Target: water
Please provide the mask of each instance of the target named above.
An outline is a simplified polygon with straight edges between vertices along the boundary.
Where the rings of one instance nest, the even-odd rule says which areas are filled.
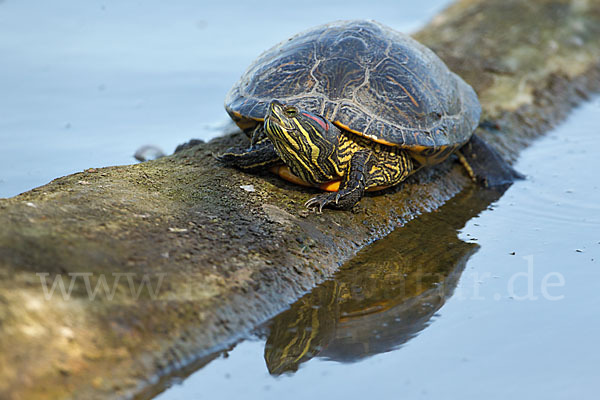
[[[238,398],[240,393],[249,399],[363,398],[463,398],[470,399],[543,398],[547,399],[598,398],[600,391],[600,350],[596,347],[600,331],[600,182],[597,178],[600,112],[600,98],[578,108],[565,123],[522,153],[515,168],[529,177],[513,185],[503,196],[472,188],[458,195],[438,212],[424,215],[362,252],[332,279],[315,289],[225,355],[216,355],[213,361],[156,397],[161,400],[189,398]]]
[[[255,57],[267,48],[301,30],[336,19],[373,18],[405,32],[413,31],[442,9],[448,0],[433,0],[417,6],[412,1],[386,1],[370,4],[360,1],[305,1],[300,4],[269,0],[259,2],[237,1],[217,2],[140,0],[123,2],[117,0],[95,1],[60,0],[48,1],[8,0],[0,2],[0,135],[0,197],[8,197],[43,184],[56,177],[94,167],[132,163],[135,150],[144,144],[154,144],[168,152],[191,138],[209,139],[221,133],[228,119],[223,107],[225,94]]]

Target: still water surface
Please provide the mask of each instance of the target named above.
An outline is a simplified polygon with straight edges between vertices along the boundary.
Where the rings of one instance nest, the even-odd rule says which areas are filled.
[[[368,248],[343,267],[333,279],[322,284],[225,355],[221,355],[187,379],[163,392],[157,399],[236,399],[242,394],[249,399],[300,399],[315,398],[348,399],[388,398],[427,399],[453,398],[470,399],[597,399],[600,395],[600,352],[597,345],[600,332],[600,184],[597,153],[599,146],[600,98],[579,107],[565,123],[524,151],[515,167],[529,177],[515,184],[502,197],[476,188],[466,189],[437,212],[421,216]]]

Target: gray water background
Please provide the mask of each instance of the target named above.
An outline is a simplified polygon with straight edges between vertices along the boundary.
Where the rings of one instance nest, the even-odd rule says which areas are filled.
[[[405,32],[414,31],[443,8],[448,1],[436,0],[417,3],[407,0],[370,3],[362,1],[304,1],[300,4],[270,0],[217,2],[184,0],[170,1],[148,0],[141,1],[4,0],[0,4],[0,197],[9,197],[45,183],[54,178],[89,168],[133,163],[134,150],[145,144],[155,144],[170,154],[177,145],[192,138],[209,139],[222,133],[229,120],[223,106],[225,94],[257,55],[274,44],[304,29],[338,19],[375,19]]]

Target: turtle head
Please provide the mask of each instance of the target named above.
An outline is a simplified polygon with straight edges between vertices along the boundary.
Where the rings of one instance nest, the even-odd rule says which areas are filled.
[[[300,111],[297,107],[290,105],[285,105],[274,99],[269,105],[268,111],[265,120],[265,129],[270,128],[273,130],[282,130],[286,132],[290,132],[296,130],[297,126],[294,122],[298,117]]]
[[[265,129],[279,130],[279,135],[289,135],[294,136],[300,133],[303,133],[313,138],[318,137],[322,139],[337,139],[337,133],[331,123],[326,119],[322,117],[298,108],[292,105],[286,105],[275,100],[270,103],[265,122]]]
[[[331,161],[337,159],[338,140],[339,130],[326,119],[292,105],[287,105],[275,100],[270,103],[264,122],[265,131],[277,152],[283,160],[293,171],[297,175],[311,183],[318,183],[330,180],[335,176],[337,171],[336,166],[329,165]]]

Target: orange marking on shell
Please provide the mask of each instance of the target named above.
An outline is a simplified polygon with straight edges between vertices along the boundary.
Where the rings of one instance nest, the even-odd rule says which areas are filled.
[[[254,127],[259,123],[264,122],[264,118],[251,118],[244,116],[238,112],[228,109],[229,113],[233,115],[236,118],[232,118],[236,124],[240,129],[244,131],[250,128]]]
[[[243,120],[235,121],[236,125],[243,131],[245,131],[256,126],[256,122],[246,119],[247,120]]]
[[[291,65],[295,64],[295,61],[290,61],[288,62],[280,65],[276,68],[280,69],[285,66]]]
[[[242,116],[239,112],[238,112],[231,110],[229,110],[231,114],[237,118],[240,118],[241,120]]]
[[[415,145],[411,147],[411,150],[415,152],[423,152],[423,151],[428,148],[425,146],[419,145]]]

